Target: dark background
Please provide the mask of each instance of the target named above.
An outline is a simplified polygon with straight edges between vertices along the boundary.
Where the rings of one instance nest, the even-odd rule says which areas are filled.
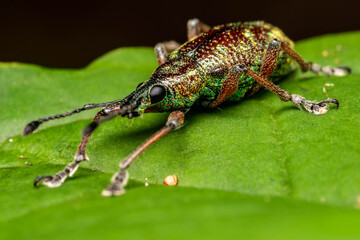
[[[66,1],[58,2],[52,1],[0,2],[0,61],[15,61],[33,63],[51,67],[72,68],[83,67],[96,58],[112,49],[124,46],[152,46],[159,41],[175,39],[179,42],[186,42],[186,20],[196,17],[210,25],[216,25],[229,22],[255,20],[264,20],[279,26],[292,40],[298,40],[322,34],[360,29],[359,12],[360,2],[347,0],[327,1],[269,1],[259,0],[245,1],[213,0],[204,2],[190,1],[138,1],[134,0],[124,1],[99,1],[89,0],[87,1]]]

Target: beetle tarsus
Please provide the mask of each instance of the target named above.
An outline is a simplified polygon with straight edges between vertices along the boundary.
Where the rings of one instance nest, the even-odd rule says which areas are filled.
[[[44,175],[46,176],[40,176],[35,179],[33,185],[35,186],[33,187],[38,187],[38,183],[43,180],[45,179],[45,181],[50,181],[55,177],[48,175]]]
[[[312,113],[316,115],[320,115],[324,114],[329,110],[329,106],[328,103],[332,103],[336,105],[336,109],[337,108],[339,107],[339,103],[337,99],[327,99],[320,102],[315,103],[314,101],[309,101],[305,100],[305,98],[299,95],[293,94],[291,96],[291,101],[297,106],[301,109],[301,106],[304,107],[304,108],[307,112]]]
[[[338,66],[336,67],[344,70],[349,74],[352,74],[352,71],[350,67],[346,66]]]
[[[104,196],[117,196],[121,195],[125,193],[125,187],[127,183],[129,178],[129,174],[128,173],[125,169],[121,169],[120,171],[115,173],[112,178],[111,180],[111,184],[105,189],[102,191],[101,195]]]
[[[322,105],[327,103],[331,103],[336,105],[336,109],[340,108],[339,107],[339,101],[336,99],[329,99],[331,98],[324,100],[320,102],[316,103],[317,105],[322,106]]]
[[[339,66],[335,67],[325,66],[321,66],[317,64],[311,64],[311,71],[317,73],[321,72],[329,76],[336,76],[341,77],[346,75],[351,74],[351,68],[347,66]]]

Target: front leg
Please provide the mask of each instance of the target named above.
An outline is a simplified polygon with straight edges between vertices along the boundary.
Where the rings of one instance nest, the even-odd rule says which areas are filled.
[[[84,131],[84,135],[79,146],[77,151],[74,157],[74,161],[66,166],[65,169],[57,173],[53,176],[48,175],[37,177],[34,181],[34,186],[36,186],[43,180],[42,184],[48,187],[53,188],[61,186],[68,176],[73,176],[79,166],[80,162],[88,160],[88,158],[85,152],[87,144],[92,134],[99,124],[104,121],[108,120],[120,114],[121,115],[122,108],[120,110],[120,104],[115,104],[110,107],[107,107],[98,112],[91,123]]]
[[[102,191],[102,196],[116,196],[121,195],[125,193],[125,187],[129,178],[128,174],[127,169],[135,159],[137,157],[152,144],[171,131],[176,129],[182,125],[184,121],[185,114],[181,111],[175,111],[170,114],[167,122],[165,126],[148,139],[141,145],[132,153],[119,164],[120,171],[115,173],[111,180],[111,184],[107,188]]]

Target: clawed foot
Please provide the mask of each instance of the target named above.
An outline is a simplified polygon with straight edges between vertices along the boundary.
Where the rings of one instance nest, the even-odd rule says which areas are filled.
[[[60,187],[67,177],[67,176],[71,176],[70,177],[75,173],[78,168],[79,164],[78,162],[73,162],[66,166],[66,168],[62,171],[58,172],[55,176],[51,176],[47,175],[38,177],[34,180],[34,186],[37,187],[39,183],[43,180],[45,180],[41,183],[46,186],[52,188]]]
[[[125,193],[125,187],[128,181],[129,176],[127,171],[123,169],[124,170],[118,171],[120,172],[115,173],[111,180],[111,184],[105,189],[101,192],[102,196],[117,196],[121,195]]]
[[[43,180],[42,184],[48,187],[53,188],[61,186],[64,181],[65,181],[66,177],[65,175],[65,177],[59,174],[63,172],[60,172],[54,176],[50,176],[48,175],[37,177],[34,181],[34,186],[37,187],[39,183]]]
[[[351,74],[351,70],[349,67],[345,66],[341,66],[335,67],[325,66],[323,67],[317,64],[312,64],[311,69],[313,72],[317,73],[322,72],[329,76],[337,76],[341,77],[346,75]]]
[[[101,192],[101,195],[106,197],[113,196],[118,196],[124,194],[126,192],[124,187],[118,184],[112,183],[105,189]]]
[[[329,109],[329,105],[326,103],[332,103],[336,105],[336,109],[337,108],[339,107],[339,103],[338,100],[334,99],[330,99],[330,98],[320,102],[316,103],[312,101],[306,101],[303,96],[292,94],[291,97],[291,101],[297,106],[301,109],[301,106],[303,106],[306,111],[313,114],[318,115],[325,114]]]

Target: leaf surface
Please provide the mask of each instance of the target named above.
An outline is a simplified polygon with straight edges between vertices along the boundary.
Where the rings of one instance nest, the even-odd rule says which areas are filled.
[[[27,123],[40,117],[65,112],[92,102],[105,102],[125,97],[157,67],[151,48],[124,48],[113,51],[96,60],[86,68],[77,70],[53,69],[18,63],[0,63],[0,142],[0,234],[2,239],[86,239],[90,238],[169,239],[212,239],[238,237],[260,239],[354,239],[360,238],[360,148],[360,123],[359,96],[360,50],[358,46],[360,31],[314,38],[297,43],[296,49],[305,59],[324,65],[346,65],[352,68],[353,74],[345,77],[334,77],[296,72],[279,83],[283,89],[303,96],[310,100],[322,100],[327,98],[323,90],[325,83],[333,83],[334,87],[326,87],[327,96],[339,99],[340,108],[321,116],[315,116],[299,110],[290,103],[283,103],[272,93],[263,91],[237,104],[226,104],[217,109],[194,109],[186,115],[186,125],[154,144],[134,162],[130,170],[131,179],[125,195],[117,198],[102,198],[99,193],[107,185],[119,162],[166,122],[167,114],[146,114],[142,117],[133,119],[118,118],[104,124],[95,132],[87,147],[90,161],[83,163],[74,177],[66,181],[60,189],[32,188],[32,181],[36,176],[56,173],[71,161],[81,138],[81,131],[90,121],[96,109],[67,118],[43,124],[38,131],[24,138],[19,135]],[[161,186],[164,178],[174,173],[179,179],[179,186],[173,188]],[[32,166],[24,165],[28,161]]]

